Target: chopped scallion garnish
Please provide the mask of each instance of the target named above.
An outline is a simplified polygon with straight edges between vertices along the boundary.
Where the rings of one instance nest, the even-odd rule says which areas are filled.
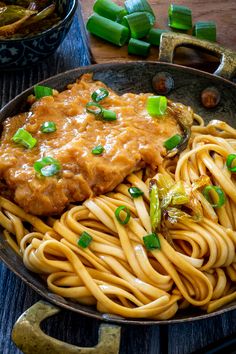
[[[169,26],[173,28],[184,30],[188,30],[192,28],[192,13],[190,9],[188,7],[184,6],[171,4],[168,11],[169,21]]]
[[[89,32],[95,35],[116,45],[121,46],[125,44],[129,37],[130,32],[128,28],[118,23],[94,13],[94,14],[89,17],[86,27]]]
[[[128,191],[132,198],[137,198],[143,195],[145,193],[142,191],[137,187],[131,187],[127,189],[129,190]]]
[[[226,165],[229,171],[232,172],[236,172],[236,163],[235,165],[236,159],[236,154],[229,154],[227,157],[226,161]]]
[[[61,169],[61,167],[59,161],[53,158],[48,156],[49,157],[44,157],[41,159],[35,162],[33,166],[34,166],[35,171],[39,173],[39,174],[43,176],[48,177],[52,176],[58,173]]]
[[[202,193],[203,193],[204,196],[211,205],[214,208],[218,208],[224,205],[226,201],[226,199],[224,191],[218,186],[209,185],[204,188]],[[214,196],[217,197],[217,202],[214,202],[213,198],[214,198]],[[212,192],[213,196],[213,197],[211,195]]]
[[[158,235],[154,233],[150,234],[149,234],[143,237],[144,244],[147,250],[149,251],[151,250],[160,249],[161,247],[160,241]]]
[[[56,124],[52,121],[46,121],[48,122],[44,122],[41,126],[40,128],[41,132],[46,133],[50,133],[55,132],[57,128],[56,129]]]
[[[91,113],[97,116],[97,115],[101,115],[103,110],[102,107],[102,106],[95,102],[88,102],[86,105],[86,111],[89,113]]]
[[[78,245],[79,246],[83,248],[87,248],[92,241],[93,239],[91,235],[85,231],[80,235],[80,237],[77,243]]]
[[[114,21],[120,22],[122,19],[127,13],[127,11],[122,7],[110,0],[96,0],[93,7],[93,11],[97,13],[99,15]]]
[[[128,53],[130,54],[144,56],[148,56],[150,49],[151,44],[137,39],[131,38],[128,44]]]
[[[137,39],[142,38],[146,36],[150,30],[152,26],[150,22],[149,18],[146,12],[136,12],[125,16],[124,19],[126,19],[128,23],[131,33],[131,37]]]
[[[202,39],[215,42],[216,40],[216,26],[215,22],[211,21],[199,21],[194,25],[193,34],[195,36],[200,39]]]
[[[53,94],[53,89],[49,87],[39,85],[35,85],[37,86],[34,86],[34,92],[36,99],[39,99],[46,96],[52,96]]]
[[[14,135],[12,139],[15,143],[19,144],[29,149],[31,149],[36,145],[37,141],[30,133],[23,128],[19,128],[15,134]]]
[[[167,107],[167,98],[164,96],[149,96],[147,100],[147,109],[148,113],[152,116],[161,116],[165,114]]]
[[[149,31],[148,36],[148,40],[150,44],[154,45],[159,46],[160,44],[161,35],[170,31],[161,29],[153,28]]]
[[[126,0],[124,4],[126,9],[129,14],[139,12],[144,12],[148,15],[151,26],[153,26],[155,22],[155,15],[150,5],[149,5],[148,1],[144,0]]]
[[[177,134],[168,139],[163,143],[163,145],[167,150],[171,150],[177,147],[181,142],[183,138],[180,134]]]
[[[105,148],[101,145],[99,145],[95,147],[92,149],[92,154],[97,155],[98,155],[102,154],[105,150]]]
[[[120,224],[125,225],[129,222],[131,214],[130,215],[130,210],[125,206],[122,206],[118,207],[115,211],[115,216],[117,220]],[[127,215],[123,218],[122,214],[123,214]]]
[[[109,95],[109,92],[104,88],[98,88],[97,90],[92,93],[91,97],[94,102],[99,102],[105,98]]]
[[[113,110],[108,110],[103,108],[102,111],[102,119],[108,121],[113,121],[117,119],[117,117],[116,112],[112,111]]]

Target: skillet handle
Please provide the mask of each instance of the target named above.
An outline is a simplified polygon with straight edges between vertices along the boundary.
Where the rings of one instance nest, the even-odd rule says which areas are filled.
[[[159,61],[161,62],[172,63],[175,49],[180,46],[184,46],[194,48],[200,48],[208,52],[213,53],[220,59],[220,65],[214,73],[216,75],[226,79],[230,79],[236,72],[236,53],[228,49],[222,47],[215,43],[203,40],[199,40],[198,38],[191,36],[172,32],[162,33],[159,52]]]
[[[94,347],[79,347],[60,341],[45,334],[40,328],[40,323],[45,319],[60,312],[60,309],[49,303],[44,301],[39,301],[22,314],[14,325],[12,333],[12,339],[18,348],[25,354],[43,354],[41,353],[55,354],[119,354],[120,338],[120,332],[121,328],[119,326],[108,324],[102,324],[99,329],[99,337],[98,344]]]

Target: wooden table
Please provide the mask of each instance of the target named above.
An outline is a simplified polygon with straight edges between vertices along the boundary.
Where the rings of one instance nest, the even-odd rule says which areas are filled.
[[[208,320],[177,325],[136,327],[126,326],[122,327],[121,354],[181,354],[190,353],[199,350],[208,344],[236,332],[235,311]],[[79,66],[89,64],[89,52],[86,43],[85,37],[81,36],[79,29],[82,22],[80,12],[78,10],[79,18],[75,17],[72,28],[64,42],[54,55],[42,63],[25,71],[11,72],[5,73],[0,71],[0,87],[1,107],[18,93],[37,82],[55,74]],[[40,299],[38,295],[7,269],[4,265],[0,263],[0,354],[11,354],[20,353],[11,340],[11,333],[12,327],[19,316],[28,308]],[[60,314],[47,320],[43,325],[45,332],[52,336],[76,345],[87,346],[92,346],[96,344],[97,338],[98,321],[63,310]],[[224,8],[228,2],[216,1],[214,3],[222,4],[222,17],[224,17]],[[206,1],[199,1],[204,5]]]

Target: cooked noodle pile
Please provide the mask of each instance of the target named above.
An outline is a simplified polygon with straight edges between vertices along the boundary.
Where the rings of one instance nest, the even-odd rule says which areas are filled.
[[[168,231],[159,231],[160,249],[147,251],[143,242],[143,236],[152,233],[149,211],[149,180],[146,171],[140,171],[131,175],[111,193],[87,200],[82,205],[70,207],[59,219],[49,218],[46,223],[38,218],[28,214],[11,202],[1,197],[0,202],[1,207],[0,220],[7,241],[23,258],[24,265],[33,272],[43,274],[51,291],[59,295],[87,305],[95,305],[100,312],[109,313],[131,318],[169,319],[175,315],[178,309],[183,309],[189,306],[197,306],[207,311],[211,312],[236,299],[236,176],[226,168],[226,159],[228,155],[236,152],[236,131],[224,122],[212,121],[205,127],[201,118],[196,115],[199,125],[192,127],[192,134],[188,148],[175,158],[166,158],[158,172],[167,178],[171,177],[176,181],[184,181],[194,192],[198,210],[201,215],[200,219],[188,218],[181,218],[168,226]],[[226,203],[220,208],[214,208],[202,194],[201,183],[196,188],[196,181],[204,181],[204,177],[210,184],[220,186],[226,197]],[[120,224],[115,217],[115,210],[121,205],[127,207],[131,213],[130,221],[125,225]],[[84,230],[91,235],[93,240],[87,248],[78,247],[78,239]],[[131,186],[136,186],[145,193],[137,198],[132,198],[127,190]]]

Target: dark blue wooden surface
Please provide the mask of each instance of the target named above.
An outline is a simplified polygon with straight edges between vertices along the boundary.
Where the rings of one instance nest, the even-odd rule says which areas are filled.
[[[158,326],[135,327],[123,326],[120,354],[189,354],[232,333],[236,333],[236,311],[208,320],[159,328]],[[34,67],[15,72],[0,72],[0,107],[5,104],[18,93],[37,82],[64,71],[80,66],[89,64],[89,53],[84,32],[79,30],[82,23],[80,11],[78,11],[69,34],[55,54],[43,62]],[[7,269],[4,265],[0,263],[0,354],[11,354],[20,353],[11,340],[11,330],[18,317],[27,309],[40,299],[38,295]],[[46,321],[43,325],[45,332],[55,337],[73,344],[84,346],[92,346],[96,344],[97,338],[98,321],[80,316],[71,312],[63,310],[60,314]]]

